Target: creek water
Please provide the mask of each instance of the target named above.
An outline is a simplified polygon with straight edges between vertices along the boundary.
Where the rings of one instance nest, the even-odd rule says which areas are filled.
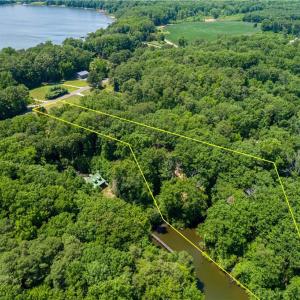
[[[249,298],[244,290],[236,284],[214,264],[210,262],[193,246],[183,238],[175,231],[171,228],[167,226],[167,232],[163,233],[153,232],[153,234],[175,251],[185,251],[192,256],[196,274],[200,282],[199,283],[200,289],[204,292],[206,300],[248,300]],[[196,245],[200,242],[200,237],[196,233],[195,229],[186,229],[180,231]]]
[[[106,28],[109,24],[113,22],[113,19],[99,11],[77,8],[46,6],[35,6],[17,4],[13,5],[0,5],[0,49],[7,47],[12,47],[17,49],[28,48],[43,42],[50,41],[56,44],[61,44],[65,38],[70,37],[79,38],[85,36],[90,32],[93,32],[100,28]]]

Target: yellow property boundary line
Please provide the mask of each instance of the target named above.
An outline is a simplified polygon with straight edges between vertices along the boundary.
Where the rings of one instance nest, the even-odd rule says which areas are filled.
[[[140,173],[147,187],[149,193],[163,221],[169,226],[178,234],[201,253],[205,257],[212,262],[221,270],[231,278],[236,284],[244,289],[248,294],[252,296],[256,299],[260,298],[256,295],[238,280],[227,271],[204,251],[174,227],[166,220],[162,214],[157,202],[145,177],[141,167],[133,150],[131,144],[105,134],[99,132],[54,116],[47,113],[39,111],[39,107],[33,109],[33,111],[37,113],[51,118],[64,123],[96,134],[105,138],[113,140],[120,143],[129,148],[135,162],[138,167]],[[109,117],[125,122],[137,125],[146,128],[189,140],[222,150],[252,158],[261,161],[272,164],[274,168],[283,193],[286,202],[298,235],[300,239],[300,231],[294,215],[294,213],[284,188],[283,183],[279,175],[278,169],[276,163],[272,161],[256,156],[236,150],[217,145],[190,137],[179,134],[138,122],[107,113],[88,108],[77,104],[70,103],[64,100],[60,100],[55,103],[61,102],[75,107],[94,112],[95,113]]]

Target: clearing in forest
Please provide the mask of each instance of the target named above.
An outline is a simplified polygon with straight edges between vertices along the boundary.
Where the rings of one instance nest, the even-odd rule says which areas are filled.
[[[216,39],[220,36],[231,36],[248,35],[253,34],[260,31],[259,26],[254,27],[253,23],[249,23],[240,21],[218,21],[214,22],[187,22],[169,25],[165,29],[167,35],[167,39],[175,43],[177,43],[179,39],[183,37],[189,42],[202,39],[211,41]]]
[[[166,130],[124,118],[104,112],[95,110],[63,100],[59,102],[87,111],[94,113],[101,117],[133,125],[148,130],[154,131],[160,134],[165,134],[170,137],[183,139],[196,144],[189,148],[195,148],[195,151],[199,153],[199,150],[196,145],[197,144],[204,149],[210,149],[209,151],[221,151],[226,153],[231,156],[236,157],[236,165],[244,164],[251,166],[254,164],[250,161],[256,161],[258,166],[257,170],[263,174],[263,180],[268,180],[268,171],[263,171],[264,166],[268,166],[268,168],[272,174],[271,176],[278,186],[278,190],[275,191],[281,194],[277,196],[274,199],[281,201],[280,199],[284,199],[278,207],[282,208],[284,214],[289,215],[292,224],[296,234],[300,239],[300,232],[294,214],[293,209],[290,203],[284,188],[283,183],[279,175],[276,164],[272,161],[246,153],[217,145],[202,140]],[[35,108],[34,112],[48,117],[79,129],[85,130],[111,140],[117,143],[120,143],[129,150],[141,176],[147,188],[148,192],[154,203],[160,215],[162,220],[178,233],[183,238],[199,251],[202,255],[215,264],[235,282],[240,286],[246,290],[249,295],[256,299],[260,299],[257,295],[247,287],[215,260],[198,245],[194,243],[171,224],[169,219],[163,214],[160,206],[152,191],[151,186],[148,182],[140,163],[137,152],[130,143],[101,132],[98,128],[88,128],[79,124],[73,123],[59,117],[50,114],[44,111],[40,111],[39,108]],[[227,204],[232,205],[235,200],[234,196],[227,197]],[[244,192],[250,197],[255,191],[250,188]],[[256,187],[259,193],[266,192],[266,190],[260,190],[261,186],[257,185]],[[237,179],[235,173],[232,173],[232,178]],[[224,164],[229,163],[222,159],[221,160]],[[274,206],[270,205],[270,209],[275,208],[275,203]],[[266,217],[268,217],[268,210],[266,210]],[[245,208],[245,213],[247,213],[247,208]],[[185,150],[183,146],[182,150]]]
[[[87,82],[83,80],[68,80],[70,81],[66,81],[57,83],[52,83],[44,84],[39,87],[30,90],[30,96],[34,99],[42,101],[46,100],[46,95],[50,88],[50,87],[55,86],[60,86],[66,88],[68,91],[70,93],[80,89],[80,88],[88,86]]]

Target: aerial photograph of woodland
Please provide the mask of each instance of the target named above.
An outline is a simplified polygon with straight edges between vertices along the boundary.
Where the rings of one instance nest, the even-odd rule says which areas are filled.
[[[0,0],[0,300],[207,300],[300,300],[300,0],[43,0]]]

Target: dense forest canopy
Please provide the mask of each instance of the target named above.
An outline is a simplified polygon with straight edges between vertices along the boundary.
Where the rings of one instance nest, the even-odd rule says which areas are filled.
[[[17,2],[13,0],[12,0],[0,0],[0,5],[8,4],[12,4]]]
[[[299,35],[300,33],[300,6],[299,1],[295,1],[287,2],[282,1],[278,2],[271,2],[265,6],[263,10],[247,13],[242,20],[246,21],[258,23],[262,23],[262,31],[284,32],[283,33]]]
[[[80,98],[82,106],[108,113],[261,157],[276,163],[298,223],[300,219],[300,121],[300,42],[296,39],[299,1],[257,1],[171,1],[113,1],[47,0],[48,5],[63,5],[103,9],[117,16],[117,20],[105,30],[101,29],[88,35],[85,40],[69,38],[61,45],[54,45],[49,42],[26,50],[3,49],[0,53],[0,204],[1,241],[0,245],[0,299],[203,299],[203,294],[198,289],[191,258],[184,253],[167,253],[152,245],[150,233],[161,221],[128,147],[91,132],[33,113],[15,116],[24,112],[31,101],[28,90],[45,82],[52,83],[71,78],[77,70],[90,69],[89,82],[94,90],[91,95]],[[53,116],[100,132],[131,144],[147,180],[165,218],[177,228],[195,227],[202,238],[201,247],[261,299],[295,300],[300,298],[300,243],[273,165],[118,120],[72,105],[61,105],[50,110],[40,109]],[[148,47],[147,43],[164,39],[156,26],[179,21],[198,14],[216,17],[243,14],[244,19],[251,22],[262,22],[263,31],[251,36],[223,37],[211,42],[200,40],[190,45],[182,44],[178,49],[167,44],[160,48]],[[83,180],[81,175],[99,172],[109,183],[110,194],[101,193]],[[267,29],[271,22],[292,26],[293,30]],[[109,87],[103,88],[100,81],[109,76]]]

